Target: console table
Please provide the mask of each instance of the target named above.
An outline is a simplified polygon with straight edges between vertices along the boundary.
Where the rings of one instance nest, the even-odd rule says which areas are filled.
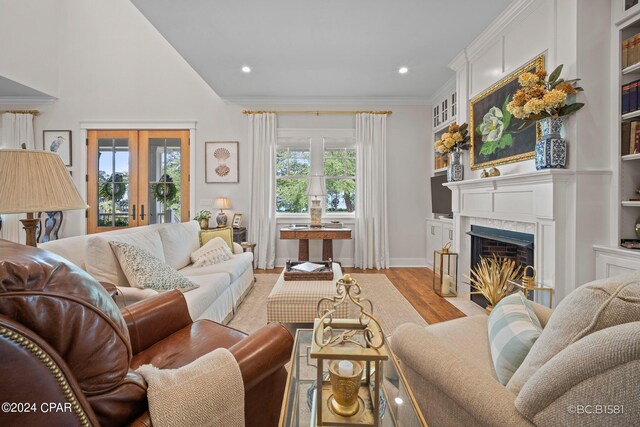
[[[280,231],[280,239],[292,239],[299,240],[299,250],[298,261],[309,261],[309,240],[323,240],[323,246],[322,259],[325,260],[333,259],[333,240],[340,239],[351,240],[351,229],[343,228],[339,229],[325,228],[310,228],[282,228]]]

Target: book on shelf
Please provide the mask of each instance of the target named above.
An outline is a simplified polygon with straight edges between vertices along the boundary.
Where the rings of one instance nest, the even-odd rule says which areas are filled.
[[[634,112],[640,110],[640,80],[637,80],[630,83],[626,84],[621,87],[621,111],[623,115],[625,114]]]
[[[621,45],[621,53],[622,59],[621,64],[623,69],[634,65],[640,61],[640,33],[635,35],[624,40]]]
[[[628,122],[623,122],[621,125],[621,153],[624,157],[624,155],[632,154],[636,154],[640,153],[640,120],[635,120]]]

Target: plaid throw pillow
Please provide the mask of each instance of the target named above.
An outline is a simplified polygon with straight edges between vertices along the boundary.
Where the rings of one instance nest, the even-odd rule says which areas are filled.
[[[528,301],[522,292],[518,292],[502,299],[495,307],[489,316],[488,325],[488,333],[492,358],[497,376],[502,385],[506,385],[512,376],[522,363],[531,348],[542,332],[542,328],[539,321],[531,308]]]

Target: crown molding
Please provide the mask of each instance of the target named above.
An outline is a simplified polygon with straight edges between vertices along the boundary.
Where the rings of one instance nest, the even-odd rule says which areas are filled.
[[[228,104],[251,105],[259,104],[278,105],[368,105],[391,106],[428,106],[430,101],[429,97],[356,97],[352,98],[348,97],[273,97],[234,96],[230,97],[221,97],[224,102]]]
[[[434,95],[430,97],[428,101],[428,105],[434,105],[444,98],[448,96],[452,91],[455,91],[456,87],[456,75],[454,75],[445,82],[438,91],[434,93]]]
[[[465,47],[450,63],[449,61],[448,67],[453,70],[457,72],[461,71],[467,64],[468,62],[467,54],[467,50]]]
[[[48,96],[0,96],[0,105],[36,105],[51,104],[58,100],[57,98]]]
[[[471,60],[483,52],[491,43],[495,42],[495,40],[505,28],[518,19],[535,3],[540,0],[515,0],[512,4],[499,15],[480,35],[470,43],[468,47],[457,55],[449,64],[449,67],[457,71],[463,66],[465,62]]]

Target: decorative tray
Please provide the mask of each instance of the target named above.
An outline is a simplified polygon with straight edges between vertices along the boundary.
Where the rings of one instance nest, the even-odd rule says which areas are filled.
[[[297,271],[291,267],[304,263],[307,261],[288,261],[284,273],[284,281],[304,281],[313,280],[324,281],[333,280],[333,276],[332,261],[327,261],[313,262],[324,266],[321,269],[310,272]]]
[[[621,242],[621,246],[628,249],[633,249],[637,250],[640,249],[640,239],[622,239]]]

